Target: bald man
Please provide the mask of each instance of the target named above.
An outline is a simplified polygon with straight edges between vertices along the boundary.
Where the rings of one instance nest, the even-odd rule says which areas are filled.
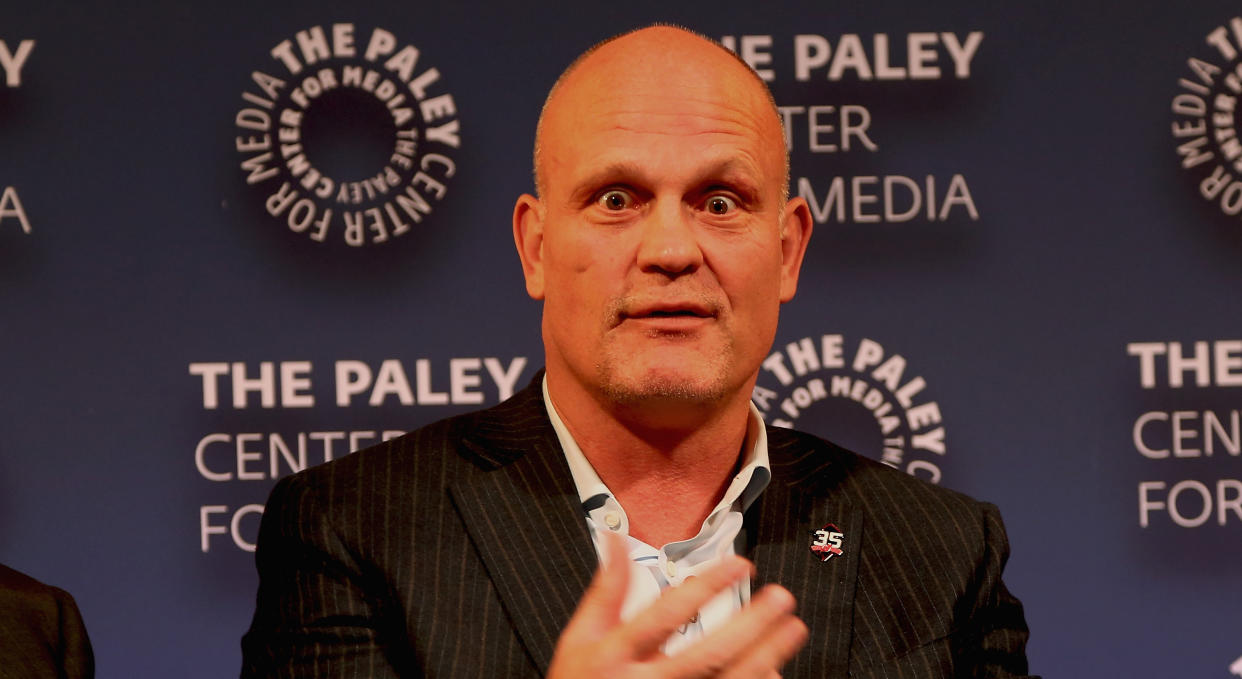
[[[651,27],[602,43],[571,65],[550,92],[536,135],[536,195],[522,195],[514,208],[513,232],[529,295],[542,302],[546,369],[527,389],[495,408],[439,422],[390,442],[280,481],[267,505],[256,554],[261,580],[255,619],[243,642],[246,677],[773,677],[1024,677],[1026,628],[1021,608],[999,579],[1009,549],[995,508],[908,477],[807,435],[766,427],[748,398],[775,334],[780,304],[793,298],[812,223],[805,201],[787,196],[788,170],[779,116],[765,86],[744,64],[718,45],[679,28]]]

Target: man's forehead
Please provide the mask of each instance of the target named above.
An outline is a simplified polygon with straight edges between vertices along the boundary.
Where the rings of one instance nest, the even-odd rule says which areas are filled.
[[[760,192],[766,176],[750,154],[740,154],[730,151],[717,154],[710,151],[695,156],[692,161],[671,172],[666,164],[659,172],[653,172],[647,158],[623,151],[619,152],[606,151],[599,154],[587,154],[580,163],[564,167],[560,177],[568,184],[566,188],[572,193],[583,192],[590,193],[608,184],[624,183],[653,188],[658,184],[680,183],[685,190],[693,190],[707,184],[723,183],[753,193]]]
[[[547,173],[561,167],[551,156],[580,151],[575,142],[593,132],[596,139],[623,139],[626,133],[733,137],[732,143],[758,144],[754,156],[773,154],[775,163],[784,166],[784,140],[777,112],[765,85],[742,61],[719,45],[687,31],[668,27],[652,27],[619,37],[602,45],[575,62],[553,89],[541,118],[536,151],[537,172]]]
[[[603,175],[612,175],[612,180],[641,179],[643,184],[664,183],[697,183],[711,178],[724,179],[727,175],[739,181],[761,183],[781,181],[782,168],[779,147],[774,148],[755,116],[724,106],[684,106],[678,101],[660,101],[631,105],[613,100],[599,100],[596,107],[586,106],[574,109],[581,114],[572,121],[572,132],[562,134],[568,127],[554,122],[551,133],[559,137],[550,144],[545,158],[548,184],[565,186],[564,181],[576,185],[593,183]]]
[[[627,136],[648,135],[664,136],[670,139],[698,137],[705,146],[715,143],[762,144],[768,141],[765,137],[773,133],[763,115],[752,107],[738,106],[727,91],[712,92],[712,96],[696,97],[693,93],[682,90],[671,96],[664,96],[659,90],[627,96],[610,96],[606,91],[565,104],[561,117],[572,126],[572,133],[582,136],[590,134],[624,143]]]

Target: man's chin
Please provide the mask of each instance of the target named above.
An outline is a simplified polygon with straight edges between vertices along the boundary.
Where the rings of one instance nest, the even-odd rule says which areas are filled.
[[[718,403],[729,398],[731,385],[728,378],[734,355],[732,344],[728,342],[665,343],[655,346],[644,343],[618,343],[606,348],[595,365],[598,384],[606,398],[620,405],[650,405],[671,408]]]
[[[701,373],[689,373],[683,370],[649,370],[637,375],[607,375],[601,386],[604,393],[611,401],[621,405],[653,405],[674,406],[706,405],[720,401],[728,395],[724,380],[718,375],[706,376]]]

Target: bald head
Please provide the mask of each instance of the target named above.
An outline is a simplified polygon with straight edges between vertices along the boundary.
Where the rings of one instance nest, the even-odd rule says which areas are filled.
[[[663,93],[705,101],[728,96],[752,115],[755,132],[760,134],[772,153],[779,155],[783,171],[780,181],[782,199],[788,196],[788,157],[780,115],[769,88],[742,59],[716,42],[690,30],[670,25],[654,25],[619,35],[597,44],[572,62],[553,85],[545,101],[537,126],[534,153],[534,172],[537,195],[544,195],[548,186],[550,165],[555,163],[549,151],[551,141],[572,144],[576,117],[590,115],[592,105],[623,104],[630,97],[642,98]]]

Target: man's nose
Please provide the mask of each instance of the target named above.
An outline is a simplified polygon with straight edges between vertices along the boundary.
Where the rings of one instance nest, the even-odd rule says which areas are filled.
[[[643,221],[640,233],[641,240],[637,257],[640,270],[674,276],[692,272],[703,264],[703,256],[698,240],[698,235],[692,211],[679,201],[657,201]]]

